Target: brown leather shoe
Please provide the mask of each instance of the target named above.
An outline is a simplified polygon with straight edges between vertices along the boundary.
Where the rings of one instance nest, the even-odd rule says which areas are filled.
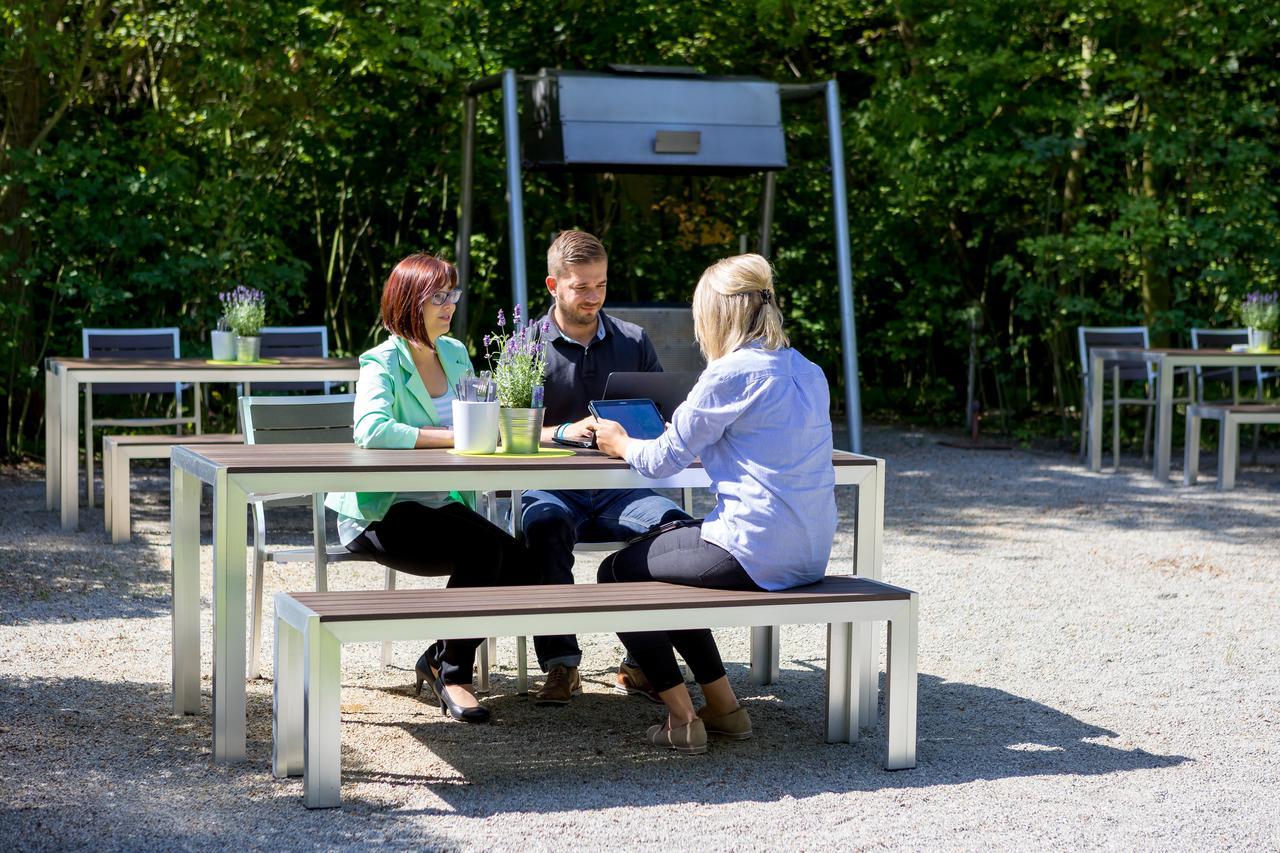
[[[647,738],[652,745],[672,749],[687,754],[699,754],[707,752],[707,731],[702,720],[697,718],[687,724],[668,729],[664,723],[650,727],[647,731]]]
[[[712,717],[706,714],[707,706],[698,709],[697,715],[703,722],[708,734],[735,740],[743,740],[750,739],[753,735],[751,720],[745,709],[740,706],[733,711],[726,714]]]
[[[535,703],[542,705],[567,705],[573,694],[581,694],[581,683],[578,668],[558,665],[551,668],[542,687],[535,694]]]
[[[643,671],[638,667],[628,665],[624,659],[619,666],[615,681],[614,689],[616,693],[641,696],[656,704],[663,704],[662,698],[652,686]]]

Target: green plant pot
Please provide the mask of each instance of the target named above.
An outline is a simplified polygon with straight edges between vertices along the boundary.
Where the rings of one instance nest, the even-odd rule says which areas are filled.
[[[525,454],[533,454],[538,452],[545,408],[514,408],[502,407],[499,412],[498,428],[504,453]]]
[[[236,336],[236,360],[242,362],[255,362],[259,360],[261,338],[258,336]]]

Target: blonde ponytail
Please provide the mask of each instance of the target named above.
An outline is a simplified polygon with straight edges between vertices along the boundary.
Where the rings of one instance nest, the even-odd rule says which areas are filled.
[[[783,317],[778,307],[771,266],[767,260],[758,254],[745,254],[722,259],[706,269],[698,282],[693,299],[693,312],[695,337],[705,358],[710,362],[727,355],[745,344],[759,340],[764,348],[772,350],[788,347],[790,343],[783,329]]]

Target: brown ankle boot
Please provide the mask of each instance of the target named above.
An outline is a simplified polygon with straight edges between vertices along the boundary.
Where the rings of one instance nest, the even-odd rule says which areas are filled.
[[[671,749],[687,754],[698,754],[705,753],[707,749],[707,733],[702,720],[696,718],[689,723],[669,729],[663,723],[650,727],[646,733],[650,744]]]
[[[707,706],[698,709],[698,716],[704,724],[708,734],[735,740],[743,740],[750,739],[753,735],[751,720],[745,709],[740,706],[729,713],[717,716],[710,716],[706,713]]]

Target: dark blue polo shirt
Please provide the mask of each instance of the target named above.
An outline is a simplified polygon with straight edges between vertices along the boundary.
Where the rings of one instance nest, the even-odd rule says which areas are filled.
[[[592,339],[586,347],[564,336],[554,321],[554,305],[546,315],[552,326],[545,378],[545,408],[544,425],[554,426],[588,417],[588,401],[602,399],[608,376],[614,371],[635,372],[653,372],[662,370],[656,351],[646,332],[638,325],[609,317],[603,310],[598,315],[602,332]]]

